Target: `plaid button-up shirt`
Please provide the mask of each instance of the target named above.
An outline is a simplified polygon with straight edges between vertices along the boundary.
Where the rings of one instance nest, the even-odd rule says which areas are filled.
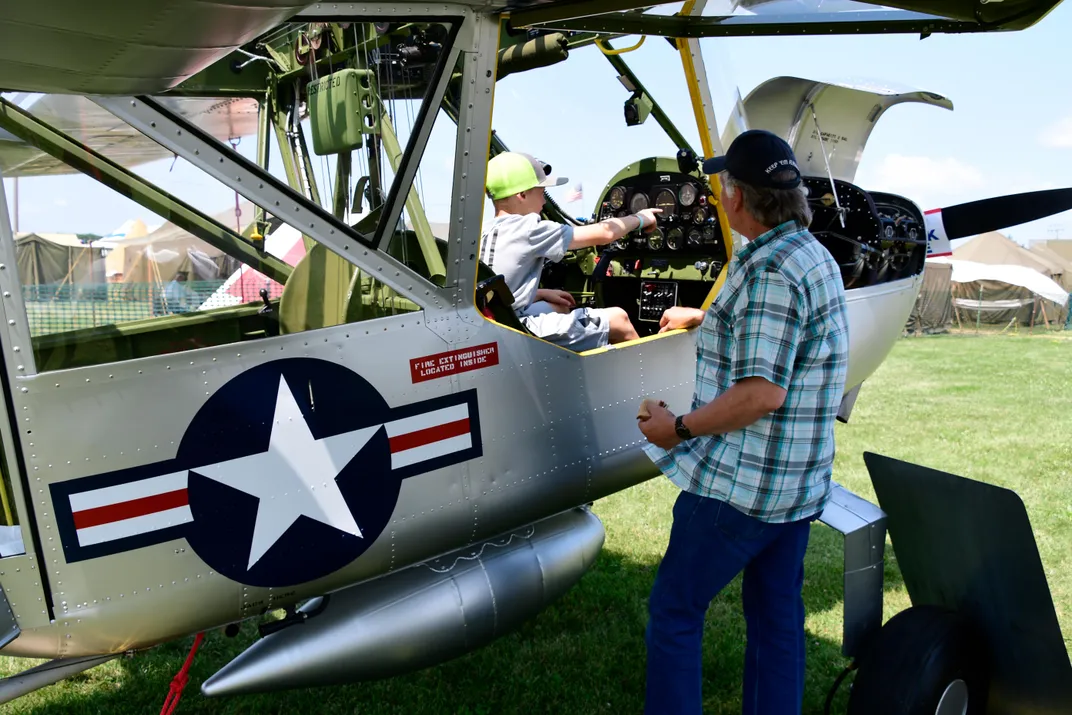
[[[847,377],[848,333],[844,290],[839,268],[827,250],[800,224],[791,220],[754,239],[733,257],[724,286],[705,315],[697,336],[696,385],[691,410],[710,402],[743,378],[761,377],[788,391],[783,406],[741,430],[687,440],[668,452],[649,444],[644,449],[665,475],[681,489],[725,501],[745,513],[767,522],[788,522],[812,517],[823,510],[829,495],[834,451],[834,425]]]

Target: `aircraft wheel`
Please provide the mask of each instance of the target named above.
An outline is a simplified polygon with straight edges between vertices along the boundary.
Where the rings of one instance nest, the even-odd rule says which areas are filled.
[[[966,620],[955,612],[935,607],[923,606],[906,609],[889,620],[881,629],[862,657],[851,690],[848,707],[848,715],[983,715],[988,688],[988,660],[982,640]]]

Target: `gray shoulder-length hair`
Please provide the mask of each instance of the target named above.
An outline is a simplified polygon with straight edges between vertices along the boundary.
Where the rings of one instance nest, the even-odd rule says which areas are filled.
[[[774,189],[757,187],[738,181],[725,170],[718,175],[728,195],[732,197],[738,190],[742,192],[744,209],[761,225],[772,228],[792,219],[807,227],[811,225],[812,213],[808,205],[806,190],[802,184],[792,189]],[[775,180],[792,179],[792,172],[783,172],[789,175],[782,177],[775,175]]]

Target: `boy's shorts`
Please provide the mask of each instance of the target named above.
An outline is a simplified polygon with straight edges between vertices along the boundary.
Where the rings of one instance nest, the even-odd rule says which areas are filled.
[[[567,313],[557,313],[547,302],[539,301],[529,306],[519,317],[528,330],[538,337],[560,346],[579,352],[590,350],[607,345],[609,341],[610,320],[609,311],[604,309],[579,308]]]

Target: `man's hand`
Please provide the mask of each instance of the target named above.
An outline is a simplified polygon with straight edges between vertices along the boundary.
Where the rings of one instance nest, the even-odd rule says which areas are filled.
[[[662,213],[662,209],[654,208],[656,209],[648,208],[637,212],[636,215],[643,218],[643,233],[648,234],[654,230],[656,226],[656,215]]]
[[[704,312],[697,309],[681,306],[676,306],[668,309],[664,312],[660,320],[660,333],[682,328],[688,329],[700,325],[704,317]]]
[[[537,289],[535,300],[549,303],[557,313],[569,313],[576,308],[576,304],[571,294],[565,291],[548,289]]]
[[[677,435],[675,428],[675,416],[668,409],[649,401],[648,406],[650,417],[646,419],[638,418],[638,426],[646,438],[648,442],[667,450],[671,449],[682,441]]]

